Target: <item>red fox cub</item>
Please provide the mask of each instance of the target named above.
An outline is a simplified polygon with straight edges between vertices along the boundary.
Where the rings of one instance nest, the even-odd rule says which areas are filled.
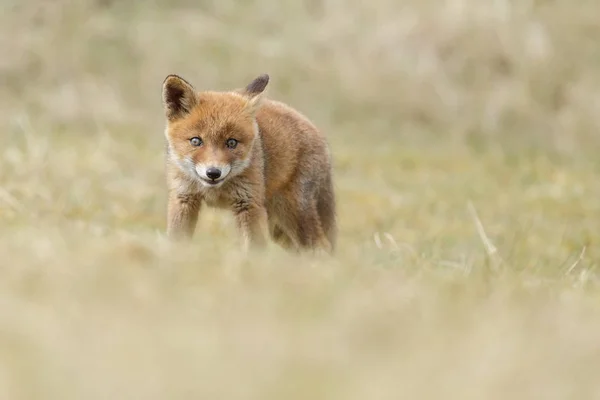
[[[194,233],[201,205],[229,209],[235,216],[245,249],[266,244],[267,235],[284,248],[297,251],[322,250],[332,254],[336,243],[336,203],[332,179],[332,161],[326,139],[305,116],[283,103],[264,98],[263,93],[269,81],[269,76],[265,74],[257,77],[244,88],[224,92],[208,91],[197,92],[190,83],[176,75],[168,75],[163,84],[162,98],[167,121],[165,133],[167,141],[166,162],[168,194],[167,235],[172,238],[191,238]]]

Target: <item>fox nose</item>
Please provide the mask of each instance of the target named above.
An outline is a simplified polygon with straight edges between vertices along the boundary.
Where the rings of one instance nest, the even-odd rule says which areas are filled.
[[[207,177],[213,180],[214,180],[218,179],[221,175],[221,170],[217,168],[213,167],[211,167],[207,169],[206,172]]]

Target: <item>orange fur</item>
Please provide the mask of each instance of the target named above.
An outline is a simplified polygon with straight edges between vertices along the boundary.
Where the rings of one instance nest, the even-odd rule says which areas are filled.
[[[336,206],[332,177],[332,166],[327,140],[305,116],[283,103],[263,98],[263,92],[269,81],[268,75],[260,75],[244,88],[225,92],[204,91],[199,93],[185,80],[175,75],[168,75],[163,84],[163,100],[167,122],[166,130],[167,148],[166,166],[169,197],[167,220],[167,234],[174,238],[192,238],[195,229],[201,205],[229,209],[234,213],[247,250],[251,245],[264,246],[268,235],[283,247],[297,251],[322,249],[333,253],[336,240]]]

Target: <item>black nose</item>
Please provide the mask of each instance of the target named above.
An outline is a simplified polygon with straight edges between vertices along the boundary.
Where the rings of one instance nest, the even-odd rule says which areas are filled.
[[[211,167],[212,168],[208,168],[206,172],[207,177],[213,180],[214,180],[218,179],[221,175],[221,170],[217,168]]]

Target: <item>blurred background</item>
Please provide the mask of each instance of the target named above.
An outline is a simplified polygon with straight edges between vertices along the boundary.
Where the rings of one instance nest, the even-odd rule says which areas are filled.
[[[596,1],[538,0],[377,0],[229,1],[0,0],[0,303],[0,397],[7,399],[185,398],[278,399],[512,398],[579,399],[600,398],[600,386],[593,372],[600,366],[598,285],[600,105],[600,6]],[[339,215],[339,251],[333,258],[292,256],[275,247],[247,258],[241,254],[233,220],[227,213],[204,209],[193,244],[172,244],[165,241],[164,120],[161,97],[162,80],[171,72],[182,76],[200,90],[227,90],[243,86],[263,72],[271,76],[267,94],[300,110],[325,132],[331,144]]]

